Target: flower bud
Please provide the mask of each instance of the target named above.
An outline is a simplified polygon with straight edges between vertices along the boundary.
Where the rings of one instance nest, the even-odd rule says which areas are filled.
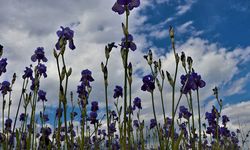
[[[169,29],[169,34],[171,39],[175,38],[174,37],[174,30],[172,26],[170,26]]]
[[[72,73],[72,68],[70,67],[67,73],[68,78]]]
[[[151,65],[152,65],[153,61],[153,55],[151,50],[149,50],[148,55],[148,64]]]
[[[110,52],[107,46],[105,46],[105,53],[106,59],[109,59],[110,55]]]
[[[189,56],[188,55],[187,60],[189,71],[191,71],[193,62],[192,58]]]
[[[169,82],[171,86],[174,86],[174,82],[169,72],[167,71],[166,70],[166,74]]]

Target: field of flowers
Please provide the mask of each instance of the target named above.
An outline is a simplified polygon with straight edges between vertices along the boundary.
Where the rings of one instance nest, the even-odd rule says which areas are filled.
[[[105,94],[104,96],[106,104],[104,117],[99,115],[99,102],[89,99],[92,89],[91,83],[96,80],[92,77],[92,73],[89,69],[82,70],[81,75],[80,82],[77,88],[77,96],[68,90],[69,79],[72,72],[72,68],[68,67],[65,58],[65,51],[77,49],[74,43],[74,31],[67,27],[61,27],[56,33],[58,37],[53,52],[56,63],[55,65],[58,73],[58,81],[59,89],[55,89],[54,92],[58,93],[58,106],[54,118],[54,125],[53,130],[45,124],[49,121],[49,117],[46,113],[46,89],[41,89],[39,85],[43,84],[40,80],[47,77],[46,55],[43,47],[37,47],[31,58],[33,65],[26,67],[22,76],[23,82],[15,118],[10,117],[12,102],[12,88],[18,75],[14,74],[11,81],[5,81],[1,82],[0,87],[2,98],[2,103],[0,143],[1,149],[38,149],[42,150],[49,149],[106,149],[119,150],[136,149],[185,150],[189,149],[208,150],[237,150],[242,148],[247,140],[249,132],[243,138],[240,130],[232,131],[228,128],[227,124],[230,120],[227,115],[222,115],[222,110],[223,102],[219,96],[219,91],[216,86],[211,93],[217,101],[217,105],[212,107],[210,111],[205,113],[205,118],[206,122],[201,122],[200,98],[199,93],[202,88],[206,86],[206,82],[193,66],[193,61],[192,56],[186,56],[184,52],[177,54],[175,47],[175,32],[172,26],[169,27],[169,34],[172,48],[175,60],[175,72],[172,73],[162,69],[161,60],[154,60],[153,54],[150,49],[147,54],[141,57],[145,57],[145,65],[148,65],[151,71],[141,79],[141,89],[152,101],[152,113],[154,117],[150,119],[150,124],[146,124],[144,120],[140,118],[143,107],[143,101],[138,97],[132,96],[133,70],[133,65],[130,61],[128,55],[133,53],[137,48],[136,43],[133,42],[133,35],[129,31],[129,17],[133,10],[140,6],[140,0],[117,0],[111,9],[119,15],[125,15],[125,20],[121,27],[124,36],[118,44],[111,42],[105,46],[104,54],[106,59],[101,62],[101,69],[103,73],[104,88]],[[109,68],[109,59],[113,49],[120,49],[124,72],[123,80],[124,86],[116,86],[113,93],[108,93],[109,83],[109,73],[113,73]],[[163,90],[166,83],[172,88],[172,97],[167,98],[172,100],[171,107],[171,114],[167,114],[164,107],[165,101],[165,95]],[[4,46],[0,45],[0,76],[7,71],[8,63],[7,58],[2,58],[4,51]],[[162,105],[162,116],[156,116],[154,95],[157,90],[159,91]],[[183,69],[185,73],[180,78],[181,83],[177,83],[177,76],[179,69]],[[80,126],[76,127],[73,122],[76,116],[80,116]],[[43,108],[37,118],[37,103],[42,103]],[[187,106],[180,105],[180,101],[187,101]],[[176,90],[181,92],[176,100]],[[109,94],[113,96],[112,100],[108,99]],[[24,113],[19,111],[22,106],[24,109]],[[37,122],[41,124],[38,132]],[[73,109],[80,109],[80,114]],[[181,84],[181,88],[178,87],[177,84]],[[198,118],[193,115],[198,114]],[[118,103],[122,101],[122,105]]]

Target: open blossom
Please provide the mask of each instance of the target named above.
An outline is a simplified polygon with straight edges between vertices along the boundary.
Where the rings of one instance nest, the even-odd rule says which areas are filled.
[[[130,34],[128,34],[127,41],[126,43],[126,37],[123,37],[122,40],[121,47],[123,48],[127,48],[133,50],[131,51],[135,51],[137,48],[136,44],[133,42],[133,36]]]
[[[143,80],[143,86],[142,84],[141,90],[151,92],[155,89],[154,78],[152,75],[147,75],[143,77],[142,82]]]
[[[127,6],[129,10],[133,10],[131,9],[139,7],[140,3],[140,0],[117,0],[117,2],[113,5],[112,9],[113,11],[118,13],[120,15],[124,13],[126,9],[126,5]]]
[[[113,98],[123,97],[123,90],[121,86],[116,86],[114,90],[114,93]]]
[[[7,72],[6,71],[7,62],[7,58],[2,58],[0,61],[0,77],[2,74],[3,73]]]
[[[64,39],[67,43],[68,40],[69,44],[69,48],[72,50],[74,50],[76,48],[73,41],[74,33],[75,32],[68,27],[65,28],[61,26],[61,30],[59,30],[56,32],[58,37],[59,37],[58,41],[55,46],[57,50],[61,50],[60,49],[63,45]]]
[[[181,78],[182,90],[180,91],[184,94],[186,94],[192,90],[197,90],[198,88],[202,88],[206,85],[205,80],[204,82],[201,78],[201,76],[194,72],[190,73],[192,74],[183,75],[179,78]]]
[[[37,70],[39,75],[43,75],[45,79],[47,77],[46,70],[47,72],[47,67],[43,64],[38,64],[37,66]]]
[[[2,86],[0,88],[0,92],[1,90],[2,95],[6,95],[8,91],[11,91],[10,84],[8,81],[3,81],[0,86]]]
[[[90,84],[89,83],[94,81],[93,77],[92,76],[92,72],[90,70],[86,69],[82,71],[81,74],[82,76],[80,81],[82,81],[82,83],[86,86],[90,87]]]
[[[27,67],[26,66],[26,70],[24,70],[24,73],[22,77],[23,79],[30,78],[32,81],[33,77],[33,70],[31,68]]]
[[[133,102],[134,106],[133,104],[133,110],[137,109],[136,108],[137,106],[138,109],[142,109],[141,103],[141,99],[138,97],[136,97]]]
[[[179,118],[183,118],[182,117],[188,120],[192,114],[190,113],[186,107],[182,106],[180,106],[179,109],[180,110],[179,114]]]
[[[35,50],[35,54],[32,55],[31,58],[32,61],[35,62],[38,60],[39,63],[42,59],[43,62],[47,62],[48,61],[46,57],[45,56],[44,48],[43,47],[39,47]]]
[[[38,93],[38,101],[42,100],[43,101],[47,101],[46,94],[46,92],[42,90],[39,90]]]

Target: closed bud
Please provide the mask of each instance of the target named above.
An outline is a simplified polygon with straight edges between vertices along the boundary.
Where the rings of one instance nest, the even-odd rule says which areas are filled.
[[[162,88],[158,79],[159,78],[156,78],[156,82],[158,87],[161,92]]]
[[[174,83],[172,78],[169,72],[167,71],[166,70],[166,74],[169,82],[171,86],[174,86]]]
[[[67,73],[68,78],[72,73],[72,68],[70,67]]]
[[[184,52],[181,52],[181,57],[182,65],[185,69],[186,67],[186,57]]]
[[[57,58],[58,58],[58,55],[55,49],[54,48],[53,53],[54,57]]]
[[[187,58],[188,68],[189,66],[189,71],[191,71],[193,62],[192,58],[189,56]]]
[[[163,80],[165,79],[165,75],[163,70],[161,70],[161,76]]]
[[[161,62],[161,58],[160,60],[159,58],[158,65],[159,70],[161,70],[161,66],[162,66]]]
[[[14,84],[16,80],[16,73],[14,73],[13,76],[12,80],[12,84]]]
[[[0,43],[0,59],[3,53],[3,47]]]
[[[170,26],[169,29],[169,34],[171,39],[175,38],[174,37],[174,30],[172,26]]]
[[[66,68],[64,67],[63,66],[62,70],[60,78],[61,78],[61,81],[63,81],[65,77],[66,73]]]
[[[148,64],[151,65],[152,65],[153,61],[153,55],[151,50],[149,50],[148,55]]]
[[[176,58],[175,56],[176,60],[177,65],[179,62],[180,57],[179,57],[178,53],[175,54]]]
[[[125,36],[128,35],[128,31],[123,23],[122,22],[122,26],[123,32]]]
[[[108,47],[106,45],[105,47],[105,53],[106,59],[109,59],[110,55],[110,52]]]
[[[131,62],[130,62],[128,66],[128,74],[130,78],[132,75],[133,70]]]

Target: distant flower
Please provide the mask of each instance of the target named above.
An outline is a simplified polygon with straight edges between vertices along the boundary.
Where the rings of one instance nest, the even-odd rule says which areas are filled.
[[[135,111],[136,106],[138,109],[142,109],[141,103],[141,99],[138,97],[136,97],[133,102],[134,106],[133,107]]]
[[[27,116],[23,113],[21,113],[20,116],[19,120],[21,121],[25,121],[26,117]]]
[[[0,92],[1,90],[2,95],[6,95],[7,93],[7,92],[11,91],[10,84],[8,81],[3,81],[0,86],[2,86],[0,88]]]
[[[222,118],[222,123],[225,127],[226,125],[226,123],[230,121],[228,117],[225,115],[223,115]]]
[[[124,13],[126,9],[126,6],[128,6],[128,9],[131,10],[134,8],[139,7],[140,3],[140,0],[117,0],[117,2],[113,5],[112,9],[113,11],[118,13],[120,15]]]
[[[0,77],[2,74],[3,73],[7,72],[6,71],[7,62],[7,58],[2,58],[0,61]]]
[[[109,129],[108,134],[112,134],[116,132],[116,128],[115,123],[111,123],[109,127]]]
[[[98,116],[97,112],[92,111],[91,113],[90,111],[90,124],[93,124],[98,123],[97,116]]]
[[[123,48],[127,48],[133,50],[131,51],[135,51],[137,48],[136,44],[133,42],[133,36],[130,34],[128,34],[127,44],[126,41],[126,37],[123,37],[122,40],[121,47]]]
[[[95,111],[99,110],[98,103],[97,101],[93,101],[92,103],[91,101],[91,111],[97,112]]]
[[[32,61],[35,62],[38,60],[39,63],[42,59],[43,62],[47,62],[48,61],[46,57],[45,56],[44,48],[43,47],[39,47],[35,50],[35,54],[32,55],[31,58]]]
[[[82,98],[86,98],[88,95],[88,93],[85,88],[84,84],[80,84],[82,85],[77,86],[77,89],[78,97],[82,99]]]
[[[61,26],[61,30],[58,30],[57,32],[57,36],[59,37],[58,41],[55,46],[57,50],[61,50],[59,49],[64,45],[61,45],[65,43],[63,43],[64,39],[67,43],[68,40],[69,44],[69,48],[72,50],[76,49],[75,48],[75,46],[73,40],[74,35],[74,31],[72,30],[68,27],[65,28]]]
[[[180,113],[179,111],[179,118],[183,118],[182,117],[188,120],[192,114],[190,113],[186,107],[182,106],[180,106],[179,109]]]
[[[141,90],[151,92],[155,89],[154,78],[152,75],[146,75],[145,77],[144,75],[142,82],[143,80],[143,86],[142,84]]]
[[[133,126],[136,126],[134,127],[139,128],[139,121],[138,120],[134,120],[133,122]]]
[[[38,64],[37,66],[37,70],[39,75],[43,75],[45,79],[47,77],[46,70],[47,72],[47,67],[43,64]]]
[[[151,119],[150,122],[150,129],[154,128],[157,124],[156,120],[155,119]]]
[[[22,77],[24,79],[28,78],[33,79],[33,70],[31,68],[27,67],[26,66],[26,70],[24,70],[24,73]]]
[[[46,94],[46,92],[42,90],[39,90],[38,93],[38,101],[42,100],[43,101],[47,101]]]
[[[42,129],[41,127],[40,133],[41,133],[46,137],[48,137],[52,132],[51,128],[49,127],[43,127]]]
[[[123,90],[121,86],[116,86],[114,90],[114,93],[113,98],[116,98],[123,97]]]
[[[201,78],[201,76],[194,72],[190,73],[192,74],[183,75],[179,78],[181,78],[182,89],[182,93],[185,94],[186,94],[192,90],[197,90],[198,88],[202,88],[206,85],[205,80],[204,82]]]
[[[82,81],[82,83],[86,86],[90,87],[90,84],[89,83],[94,81],[93,77],[92,76],[92,72],[90,70],[86,69],[82,71],[81,74],[82,76],[80,81]]]

